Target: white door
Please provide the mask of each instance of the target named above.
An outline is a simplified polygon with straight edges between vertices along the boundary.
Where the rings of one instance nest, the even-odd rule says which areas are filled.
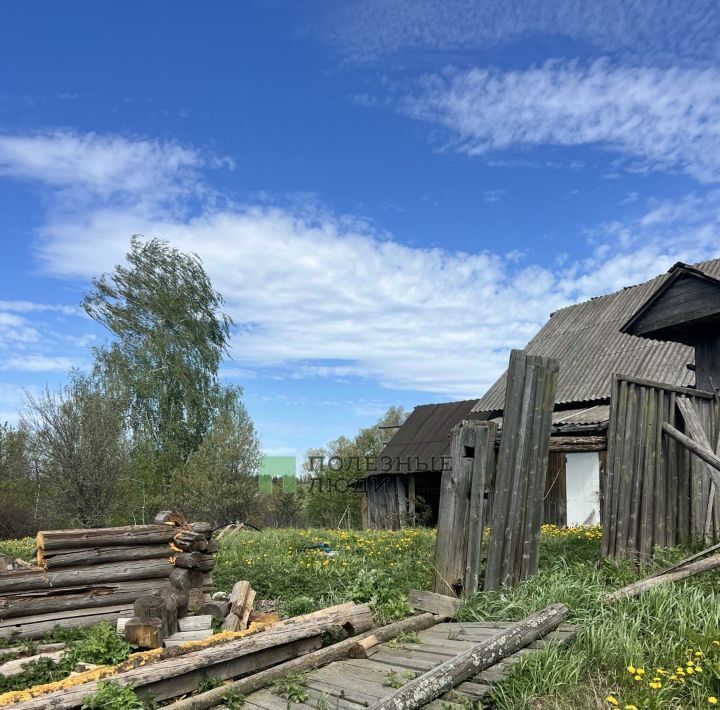
[[[591,452],[589,453],[571,453],[566,455],[567,525],[572,526],[585,524],[596,525],[600,523],[599,492],[599,458],[597,453]]]

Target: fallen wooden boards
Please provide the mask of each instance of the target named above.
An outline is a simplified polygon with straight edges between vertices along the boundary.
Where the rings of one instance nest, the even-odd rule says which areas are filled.
[[[485,578],[485,590],[494,590],[503,585],[513,586],[535,574],[538,565],[539,541],[552,418],[559,366],[555,359],[527,355],[522,351],[512,350],[508,372],[502,436],[498,456]]]
[[[514,624],[508,629],[487,640],[476,645],[410,682],[387,699],[382,699],[371,706],[371,710],[414,710],[433,700],[492,665],[557,628],[567,614],[567,607],[561,604],[554,604]]]
[[[142,697],[151,695],[160,700],[174,697],[194,690],[204,677],[229,678],[256,671],[319,648],[321,635],[335,625],[346,626],[354,623],[361,632],[370,628],[360,628],[360,619],[365,619],[370,612],[366,606],[348,603],[277,623],[254,634],[186,652],[176,657],[163,658],[124,672],[107,676],[120,685],[134,688]],[[51,707],[55,710],[79,707],[87,695],[96,692],[98,681],[94,681],[46,694],[12,706],[26,710],[40,710]]]
[[[359,641],[374,636],[382,643],[391,639],[402,633],[417,632],[431,627],[441,621],[440,617],[426,613],[385,626],[318,650],[305,656],[297,658],[275,667],[236,681],[226,688],[217,688],[195,696],[178,701],[169,706],[167,710],[202,710],[220,704],[229,687],[243,694],[254,692],[290,673],[304,672],[346,657]]]
[[[487,641],[511,627],[512,622],[461,622],[457,623],[441,623],[419,631],[417,641],[396,641],[382,644],[370,659],[343,658],[319,670],[311,671],[303,684],[308,693],[308,698],[303,705],[292,705],[299,710],[307,710],[311,707],[338,710],[361,710],[394,692],[387,684],[390,672],[399,683],[406,680],[405,675],[415,675],[431,670],[480,642]],[[544,648],[547,644],[566,643],[574,638],[575,628],[562,623],[557,629],[457,686],[426,706],[433,710],[459,710],[481,700],[492,688],[492,684],[502,681],[521,658]],[[287,701],[277,695],[269,688],[258,691],[259,681],[265,676],[263,687],[290,671],[308,670],[285,665],[236,682],[232,687],[245,694],[244,709],[249,710],[287,710]],[[203,710],[212,704],[192,705],[192,698],[169,706],[174,710]],[[214,704],[221,702],[224,689],[211,690],[217,699]],[[315,656],[330,650],[330,647],[310,655]]]

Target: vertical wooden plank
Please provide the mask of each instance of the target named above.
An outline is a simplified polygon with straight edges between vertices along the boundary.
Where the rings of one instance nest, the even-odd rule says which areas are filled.
[[[678,544],[680,537],[678,532],[679,522],[678,497],[679,493],[678,468],[678,448],[674,440],[669,440],[668,437],[663,437],[667,451],[666,456],[668,468],[667,472],[666,519],[666,546],[674,546]],[[676,427],[676,393],[670,392],[668,396],[667,422]]]
[[[525,385],[525,368],[518,365],[521,360],[524,365],[524,354],[520,351],[511,351],[507,380],[506,395],[502,429],[502,435],[495,474],[495,483],[492,493],[492,512],[490,536],[488,544],[488,556],[485,574],[485,589],[494,589],[499,588],[505,544],[505,522],[507,517],[512,483],[511,476],[504,473],[512,468],[516,452],[516,443],[519,427],[520,409],[517,404]]]
[[[468,422],[475,430],[475,445],[472,469],[469,508],[469,522],[467,530],[467,557],[464,590],[464,596],[475,594],[478,590],[478,581],[481,564],[482,543],[485,523],[484,513],[486,481],[490,478],[495,467],[495,440],[497,432],[497,425],[493,422]]]
[[[643,473],[643,484],[640,503],[640,509],[639,534],[636,546],[641,564],[646,564],[651,560],[654,537],[653,517],[654,513],[655,482],[658,436],[661,431],[661,425],[662,409],[658,407],[661,391],[654,388],[649,391],[649,399],[647,409],[647,419],[644,438],[645,454]]]
[[[451,469],[444,471],[441,483],[435,562],[435,572],[433,588],[436,593],[454,596],[461,592],[465,580],[467,552],[467,535],[471,481],[474,457],[465,456],[466,450],[474,450],[476,429],[462,422],[453,428],[451,443]]]
[[[484,589],[496,589],[502,584],[513,584],[532,572],[537,558],[535,549],[541,522],[553,405],[557,381],[558,363],[552,359],[526,355],[519,351],[513,351],[510,362],[502,436],[496,471],[496,483]]]
[[[655,479],[653,492],[652,539],[652,546],[666,546],[666,533],[665,526],[667,498],[666,492],[667,488],[667,452],[663,440],[662,426],[662,422],[667,420],[667,399],[665,390],[658,391],[657,412],[657,427],[655,447]]]
[[[645,459],[648,446],[648,432],[649,402],[653,395],[653,389],[648,387],[640,387],[639,392],[638,413],[636,421],[634,448],[634,464],[631,471],[632,479],[630,491],[630,501],[627,533],[626,558],[637,558],[640,510],[642,497],[645,471]]]
[[[611,401],[611,413],[608,437],[608,486],[606,512],[607,510],[606,523],[603,529],[603,556],[614,557],[617,549],[617,525],[620,502],[620,489],[625,436],[625,425],[627,413],[629,390],[629,384],[614,375],[613,380],[613,395]]]
[[[547,468],[554,401],[557,389],[558,369],[552,365],[549,359],[545,359],[544,381],[542,394],[543,400],[539,417],[534,422],[539,434],[533,439],[537,444],[533,451],[533,458],[531,471],[535,471],[532,494],[528,502],[528,509],[532,516],[531,522],[525,526],[525,534],[523,558],[523,566],[520,579],[524,580],[537,573],[539,556],[540,531],[542,521],[543,495],[547,473]]]
[[[526,364],[525,386],[521,403],[522,411],[517,441],[517,451],[511,476],[513,480],[509,509],[505,522],[505,552],[502,563],[501,584],[513,586],[519,581],[516,577],[520,570],[523,544],[524,525],[529,496],[528,487],[530,474],[529,467],[532,445],[533,423],[539,399],[538,395],[540,372],[540,366],[535,358],[528,358]]]
[[[627,550],[628,530],[630,519],[630,511],[632,502],[631,495],[635,462],[635,455],[637,448],[637,411],[639,395],[638,388],[634,383],[629,383],[624,436],[622,443],[622,460],[620,464],[620,478],[618,492],[618,501],[615,548],[614,557],[621,559],[625,558]]]
[[[408,523],[411,527],[416,525],[416,484],[415,473],[410,473],[408,476],[408,489],[407,493],[408,503]]]

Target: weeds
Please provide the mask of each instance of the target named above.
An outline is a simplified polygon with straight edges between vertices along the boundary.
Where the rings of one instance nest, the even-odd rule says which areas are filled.
[[[291,673],[276,681],[272,687],[272,692],[290,702],[301,703],[305,702],[309,697],[307,689],[305,686],[306,673]]]

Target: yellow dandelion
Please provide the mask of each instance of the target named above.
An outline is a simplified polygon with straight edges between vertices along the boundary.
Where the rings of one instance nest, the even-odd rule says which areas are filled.
[[[633,665],[629,665],[627,668],[627,670],[630,674],[634,675],[636,673],[636,669]]]
[[[619,702],[614,696],[610,695],[608,695],[606,699],[608,703],[609,703],[614,706],[619,706]]]
[[[658,689],[662,688],[662,683],[658,682],[651,682],[648,684],[650,688],[654,689]]]
[[[708,703],[712,705],[714,705],[718,704],[718,700],[717,697],[713,696],[709,696],[708,699]]]

